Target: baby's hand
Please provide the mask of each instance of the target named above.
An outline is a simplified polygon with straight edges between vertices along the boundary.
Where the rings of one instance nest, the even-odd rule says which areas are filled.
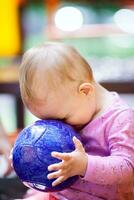
[[[85,151],[81,142],[75,137],[73,137],[73,141],[75,145],[75,149],[73,152],[69,153],[64,153],[52,152],[52,157],[59,158],[57,159],[63,160],[59,163],[54,164],[50,165],[49,164],[48,170],[51,171],[56,171],[54,172],[53,172],[48,175],[48,179],[53,179],[53,178],[57,179],[52,183],[52,186],[55,186],[61,183],[70,177],[77,175],[79,175],[84,176],[84,175],[86,171],[88,159],[87,155]]]

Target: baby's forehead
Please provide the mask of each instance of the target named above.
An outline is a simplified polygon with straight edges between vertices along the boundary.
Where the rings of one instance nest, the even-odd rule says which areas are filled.
[[[48,49],[46,46],[34,48],[27,54],[29,58],[25,57],[22,62],[20,73],[20,83],[22,94],[25,93],[32,95],[30,96],[40,97],[45,95],[45,96],[49,94],[49,91],[53,91],[56,92],[58,88],[63,88],[64,93],[65,93],[65,89],[69,88],[73,88],[73,84],[78,85],[80,81],[82,81],[89,80],[92,75],[92,73],[89,69],[89,65],[83,60],[81,56],[74,51],[77,56],[77,59],[74,59],[73,54],[73,50],[70,50],[71,48],[67,48],[61,45],[57,46],[50,45]],[[58,46],[60,50],[57,51],[53,48],[57,48]],[[49,49],[53,49],[52,51]],[[60,51],[63,50],[64,48],[64,51]],[[68,49],[68,53],[67,50]]]

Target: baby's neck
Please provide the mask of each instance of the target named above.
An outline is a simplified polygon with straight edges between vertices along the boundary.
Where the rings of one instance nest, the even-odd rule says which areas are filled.
[[[113,95],[106,89],[99,84],[95,82],[94,84],[96,97],[96,112],[93,118],[94,119],[101,115],[112,103],[113,101]]]

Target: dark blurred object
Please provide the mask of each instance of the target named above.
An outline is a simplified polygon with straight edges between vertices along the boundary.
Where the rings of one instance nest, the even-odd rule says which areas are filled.
[[[68,0],[68,2],[79,3],[83,2],[91,4],[100,5],[100,6],[103,5],[103,6],[106,5],[110,4],[111,5],[115,5],[113,4],[118,5],[134,5],[134,1],[132,0],[117,0],[119,1],[115,0],[98,0],[100,1],[96,0],[89,0],[91,1],[87,0]],[[60,0],[60,2],[67,2],[67,0]]]
[[[26,193],[27,189],[20,181],[17,177],[13,178],[0,178],[0,200],[13,200],[19,198],[23,198],[24,194]]]

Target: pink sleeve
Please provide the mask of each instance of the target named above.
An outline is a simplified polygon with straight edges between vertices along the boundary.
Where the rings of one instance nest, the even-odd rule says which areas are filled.
[[[126,183],[132,182],[133,178],[134,162],[134,112],[131,110],[126,110],[118,115],[112,122],[110,128],[109,126],[109,131],[107,128],[107,140],[109,148],[110,155],[106,157],[88,155],[88,164],[86,173],[84,177],[85,180],[95,183],[104,185]]]

